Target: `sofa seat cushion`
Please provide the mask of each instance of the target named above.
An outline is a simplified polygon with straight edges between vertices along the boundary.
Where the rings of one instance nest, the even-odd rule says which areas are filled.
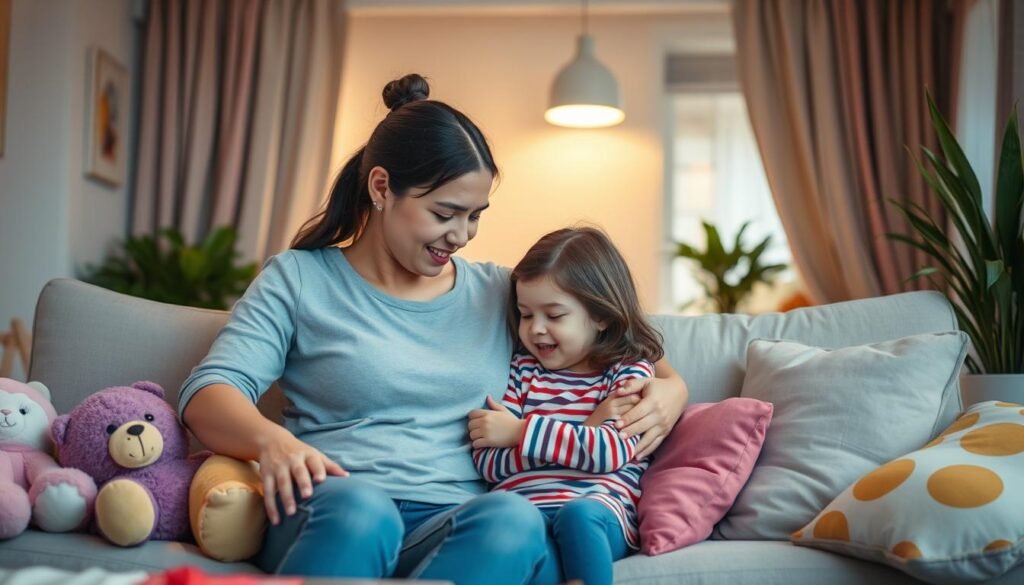
[[[101,567],[112,572],[132,572],[136,571],[161,572],[169,568],[184,565],[191,565],[211,573],[261,573],[254,565],[243,563],[222,563],[206,557],[193,544],[165,541],[149,541],[138,547],[123,548],[114,546],[97,536],[77,533],[47,533],[30,529],[13,539],[0,542],[0,567],[11,568],[38,566],[46,566],[73,571],[81,571],[91,567]]]
[[[842,556],[810,548],[795,546],[785,541],[707,541],[655,557],[635,555],[619,561],[614,566],[614,582],[618,585],[822,585],[919,585],[921,582],[902,572],[883,565]],[[1018,585],[1024,582],[1024,566],[986,584],[991,585]]]

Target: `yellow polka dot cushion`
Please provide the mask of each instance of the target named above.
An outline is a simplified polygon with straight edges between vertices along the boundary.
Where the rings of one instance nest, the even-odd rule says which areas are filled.
[[[832,501],[812,521],[791,536],[792,542],[887,564],[929,583],[958,583],[983,581],[997,577],[1024,561],[1024,405],[990,401],[974,405],[926,446],[897,458],[864,475]]]

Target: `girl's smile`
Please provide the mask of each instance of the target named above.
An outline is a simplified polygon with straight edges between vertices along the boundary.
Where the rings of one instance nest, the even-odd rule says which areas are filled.
[[[585,373],[594,369],[587,358],[599,333],[605,329],[605,324],[593,321],[582,303],[556,285],[550,278],[544,277],[536,279],[516,282],[517,301],[520,313],[519,336],[528,351],[536,357],[547,370],[568,370],[579,373]]]

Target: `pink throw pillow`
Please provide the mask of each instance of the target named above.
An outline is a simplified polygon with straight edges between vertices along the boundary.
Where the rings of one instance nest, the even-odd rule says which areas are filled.
[[[730,398],[721,402],[693,404],[687,408],[641,479],[642,493],[638,509],[642,552],[652,556],[672,551],[704,540],[710,535],[715,524],[724,517],[751,474],[762,447],[773,410],[771,403],[749,398]]]

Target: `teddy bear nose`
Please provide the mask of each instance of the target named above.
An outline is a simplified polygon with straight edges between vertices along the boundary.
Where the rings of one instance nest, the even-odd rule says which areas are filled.
[[[0,413],[1,413],[6,416],[7,415],[11,414],[12,411],[8,409],[0,409]]]
[[[144,426],[140,424],[134,424],[128,428],[127,433],[134,436],[140,436],[144,431]]]

